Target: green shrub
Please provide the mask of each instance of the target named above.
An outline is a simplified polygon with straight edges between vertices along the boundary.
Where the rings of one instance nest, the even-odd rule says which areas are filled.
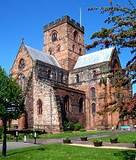
[[[68,121],[65,121],[64,124],[64,131],[79,131],[82,127],[82,126],[79,122],[77,123],[72,122]]]
[[[82,127],[83,126],[79,123],[75,123],[74,126],[74,131],[79,131]]]
[[[14,136],[10,134],[7,134],[7,140],[9,141],[13,141],[14,140]]]
[[[93,142],[102,142],[102,140],[100,139],[94,139]]]
[[[73,122],[65,121],[64,124],[64,131],[73,131],[74,129],[74,123]]]
[[[24,134],[19,134],[18,138],[19,140],[23,140],[24,136]]]

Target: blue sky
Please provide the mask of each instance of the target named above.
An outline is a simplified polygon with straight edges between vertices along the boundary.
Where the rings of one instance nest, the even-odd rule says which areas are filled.
[[[65,15],[68,15],[77,21],[79,21],[79,14],[80,6],[82,9],[82,23],[85,28],[85,44],[91,43],[90,37],[92,33],[99,30],[100,28],[105,26],[104,21],[105,16],[100,15],[97,13],[92,13],[88,12],[88,7],[100,6],[104,6],[109,5],[108,0],[0,0],[0,21],[1,19],[0,28],[0,65],[8,72],[18,51],[19,46],[23,37],[26,43],[31,46],[40,50],[42,49],[43,41],[43,34],[42,30],[44,25],[56,19]],[[124,68],[127,61],[130,57],[129,51],[123,51],[120,57],[121,63]],[[125,4],[127,7],[127,0],[120,0],[120,4],[123,5]],[[113,0],[113,3],[119,2],[119,0]],[[133,88],[134,92],[136,92],[136,87]],[[91,52],[95,50],[89,51]]]

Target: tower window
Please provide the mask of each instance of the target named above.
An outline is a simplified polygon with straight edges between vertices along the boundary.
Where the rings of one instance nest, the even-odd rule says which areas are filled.
[[[60,51],[61,46],[59,45],[61,44],[57,45],[57,52],[61,52]]]
[[[24,69],[25,67],[25,60],[24,59],[20,59],[18,67],[20,69]]]
[[[79,55],[83,54],[82,53],[82,49],[80,47],[79,51]]]
[[[75,45],[72,46],[72,50],[74,53],[75,49]]]
[[[55,32],[53,32],[52,37],[52,42],[57,41],[57,33]]]
[[[52,54],[52,49],[50,47],[48,51],[51,56]]]
[[[37,108],[39,116],[40,115],[42,114],[42,103],[41,99],[38,99],[37,104]]]
[[[91,97],[94,98],[96,97],[96,92],[94,87],[92,87],[91,90]]]
[[[74,31],[73,38],[74,36],[74,41],[77,41],[78,39],[78,32],[76,31]]]
[[[93,117],[96,113],[96,104],[94,103],[92,103],[92,111]]]
[[[77,74],[76,77],[76,83],[79,83],[80,79],[79,78],[79,74]]]

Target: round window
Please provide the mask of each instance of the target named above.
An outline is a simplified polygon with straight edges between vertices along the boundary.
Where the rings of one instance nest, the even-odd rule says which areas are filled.
[[[18,68],[20,69],[24,69],[25,67],[25,60],[24,59],[20,59]]]

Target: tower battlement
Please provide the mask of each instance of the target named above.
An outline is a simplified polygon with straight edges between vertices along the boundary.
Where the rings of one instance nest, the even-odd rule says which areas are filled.
[[[68,23],[79,30],[84,33],[84,26],[80,26],[80,23],[77,22],[73,19],[68,16],[63,16],[62,18],[56,19],[56,20],[51,22],[51,23],[48,24],[43,27],[43,31],[45,32],[55,27],[64,23]]]

